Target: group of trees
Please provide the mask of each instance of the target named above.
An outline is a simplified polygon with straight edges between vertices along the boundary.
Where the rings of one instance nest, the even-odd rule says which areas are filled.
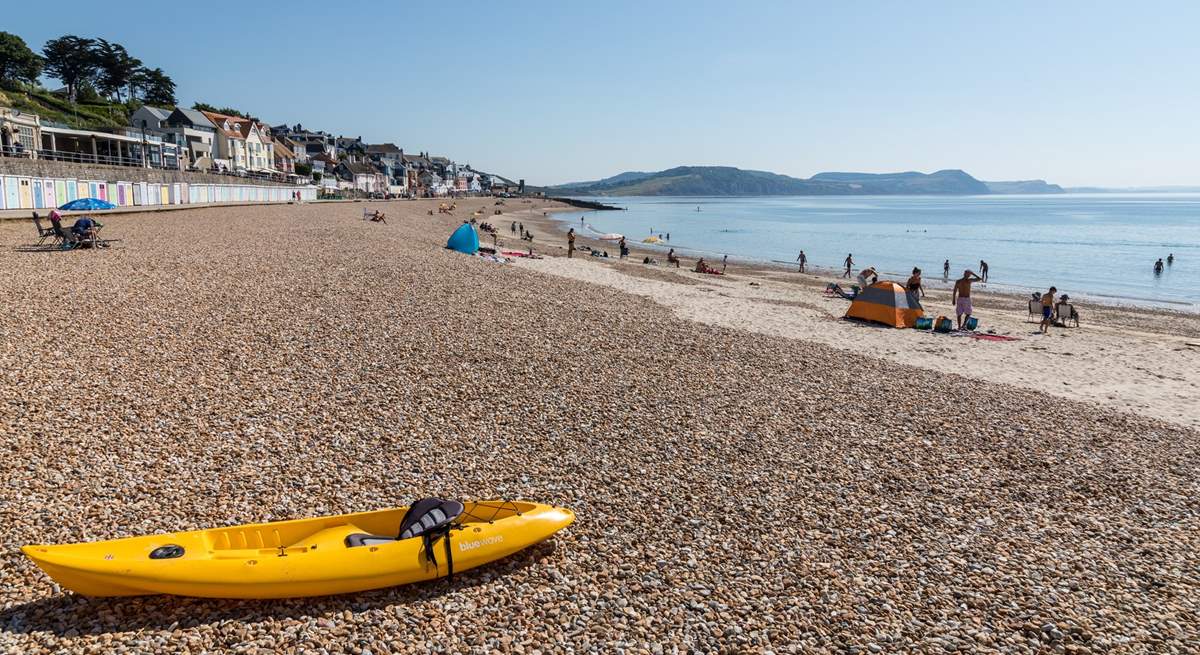
[[[81,90],[88,89],[119,102],[137,99],[147,104],[173,105],[177,102],[174,81],[159,68],[148,68],[138,59],[129,54],[124,46],[101,39],[94,39],[68,35],[48,41],[43,47],[41,55],[33,52],[19,36],[0,31],[0,82],[24,82],[35,84],[42,73],[60,80],[66,88],[69,99],[73,102]]]
[[[244,118],[251,118],[250,114],[241,111],[231,107],[223,107],[219,108],[208,103],[198,101],[193,104],[192,109],[200,111],[205,111],[232,116],[236,116]]]

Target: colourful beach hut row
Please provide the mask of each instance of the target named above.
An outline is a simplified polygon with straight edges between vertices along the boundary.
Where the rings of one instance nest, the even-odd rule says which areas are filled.
[[[228,184],[156,183],[20,177],[16,176],[0,176],[0,209],[50,209],[79,198],[97,198],[121,207],[230,202],[279,202],[291,200],[298,190],[303,200],[316,200],[317,193],[316,187],[292,187]]]

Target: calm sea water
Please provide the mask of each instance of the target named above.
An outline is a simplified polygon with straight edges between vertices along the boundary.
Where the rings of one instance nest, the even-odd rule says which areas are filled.
[[[670,234],[670,245],[686,253],[792,263],[803,248],[811,265],[838,270],[847,253],[854,253],[855,270],[870,265],[896,279],[919,266],[930,281],[941,279],[944,259],[950,259],[952,279],[986,259],[990,268],[990,287],[1006,290],[1038,290],[1053,285],[1075,297],[1122,303],[1163,305],[1187,311],[1200,312],[1200,194],[1075,194],[1050,196],[900,197],[640,198],[598,198],[601,202],[629,208],[625,211],[562,213],[559,217],[599,233],[618,232],[637,242],[652,234]],[[1157,277],[1153,272],[1154,260],[1174,252],[1176,262]]]

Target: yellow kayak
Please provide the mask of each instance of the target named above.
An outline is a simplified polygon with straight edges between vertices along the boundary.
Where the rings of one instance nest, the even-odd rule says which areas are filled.
[[[572,511],[535,503],[507,501],[458,502],[427,498],[405,508],[86,543],[24,546],[21,550],[62,587],[88,596],[121,596],[159,594],[217,598],[284,598],[349,593],[434,579],[487,564],[549,538],[575,520]]]

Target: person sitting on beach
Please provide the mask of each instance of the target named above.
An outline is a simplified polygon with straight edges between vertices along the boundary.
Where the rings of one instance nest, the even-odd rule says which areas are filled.
[[[71,228],[71,231],[79,241],[95,243],[99,232],[103,225],[89,216],[83,216],[75,221]]]
[[[920,268],[914,267],[911,275],[906,284],[906,289],[909,294],[913,294],[920,298],[926,295],[923,288],[921,277],[922,273]]]
[[[74,232],[69,229],[64,229],[61,222],[62,215],[55,209],[50,212],[49,217],[54,233],[62,242],[62,249],[71,249],[79,244]]]
[[[667,258],[668,264],[674,264],[676,268],[680,268],[680,259],[676,256],[673,248],[668,251]]]
[[[1069,302],[1071,297],[1067,294],[1062,294],[1055,305],[1054,312],[1058,322],[1064,326],[1067,321],[1072,320],[1078,325],[1079,314],[1073,304]]]
[[[1041,296],[1042,314],[1042,320],[1040,326],[1040,331],[1044,334],[1048,333],[1048,329],[1052,323],[1052,319],[1054,314],[1055,296],[1057,289],[1052,286],[1047,293]]]
[[[650,257],[646,256],[643,260],[643,264],[652,265],[657,265],[657,264],[656,260]]]
[[[970,318],[973,312],[973,306],[971,298],[971,286],[974,281],[979,281],[981,278],[969,269],[964,271],[963,277],[956,281],[952,294],[952,304],[954,304],[957,318],[958,327],[961,331],[964,320],[964,316]]]
[[[862,270],[861,270],[857,277],[857,283],[860,291],[875,283],[878,279],[877,273],[873,267],[868,267]]]
[[[370,217],[370,222],[378,222],[382,223],[387,224],[386,219],[386,215],[379,210],[375,210]]]
[[[709,266],[703,258],[700,258],[695,265],[694,272],[713,275],[724,275],[723,271],[721,271]]]

